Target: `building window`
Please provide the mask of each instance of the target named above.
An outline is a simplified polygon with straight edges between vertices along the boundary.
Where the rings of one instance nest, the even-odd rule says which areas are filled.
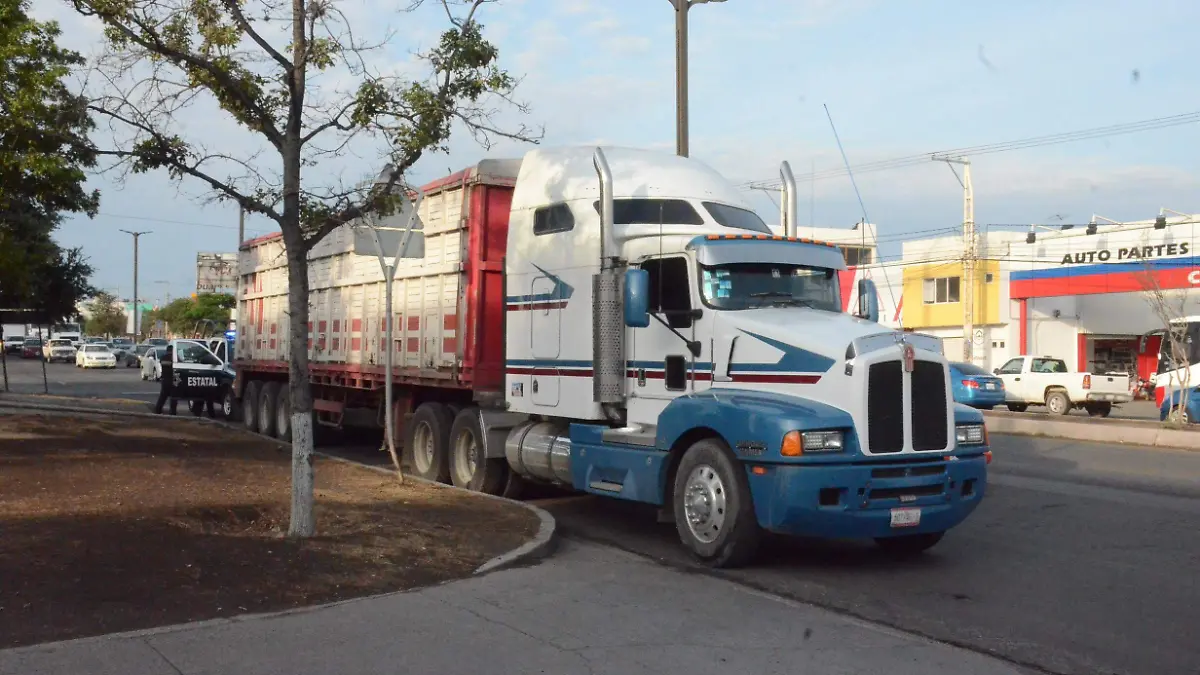
[[[942,277],[941,278],[929,279],[924,279],[924,304],[935,304],[956,303],[960,302],[960,277]]]
[[[992,283],[994,279],[993,274],[991,273],[986,273],[985,276],[985,283]]]
[[[867,248],[843,246],[842,248],[845,261],[848,266],[856,266],[870,264],[872,261],[872,254],[871,249]]]

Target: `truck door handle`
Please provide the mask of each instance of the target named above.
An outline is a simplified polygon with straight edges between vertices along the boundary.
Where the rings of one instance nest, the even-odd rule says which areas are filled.
[[[1015,379],[1014,377],[1014,381],[1020,381],[1021,378],[1020,377],[1016,377]]]

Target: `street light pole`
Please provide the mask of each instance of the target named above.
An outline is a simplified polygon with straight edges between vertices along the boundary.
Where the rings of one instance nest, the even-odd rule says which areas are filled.
[[[676,39],[676,96],[677,100],[676,113],[677,155],[684,157],[689,156],[688,104],[688,11],[693,5],[711,2],[722,2],[726,0],[668,0],[675,9]]]
[[[140,327],[138,323],[138,274],[139,252],[139,239],[141,235],[152,233],[149,231],[131,231],[122,229],[120,231],[133,236],[133,301],[132,303],[134,344],[139,343]]]

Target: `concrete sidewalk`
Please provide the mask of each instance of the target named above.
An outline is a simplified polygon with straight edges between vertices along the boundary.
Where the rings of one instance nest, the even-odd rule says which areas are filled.
[[[516,569],[423,590],[373,598],[289,614],[210,622],[140,633],[0,651],[0,673],[7,675],[61,674],[118,675],[275,675],[384,673],[506,675],[543,673],[590,675],[781,673],[995,674],[1024,672],[1014,666],[974,653],[850,619],[820,609],[767,596],[715,578],[673,570],[623,552],[591,544],[564,542],[558,556],[535,567]]]

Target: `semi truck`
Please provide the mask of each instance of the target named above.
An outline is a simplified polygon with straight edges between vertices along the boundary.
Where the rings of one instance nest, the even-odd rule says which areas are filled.
[[[383,426],[385,389],[392,388],[394,431],[409,471],[423,478],[514,498],[532,481],[655,506],[695,557],[711,567],[749,564],[764,533],[862,539],[905,554],[925,551],[966,518],[984,498],[990,453],[982,414],[953,402],[940,339],[879,326],[877,293],[870,279],[860,280],[851,313],[843,309],[846,264],[837,247],[795,236],[795,186],[784,162],[784,234],[773,234],[730,182],[698,160],[631,148],[535,149],[517,160],[489,159],[422,187],[415,235],[424,238],[421,257],[397,260],[392,313],[385,312],[385,279],[375,256],[356,255],[354,223],[335,231],[309,252],[310,312],[306,341],[315,424]],[[279,233],[247,241],[240,248],[236,377],[222,408],[257,433],[289,440],[287,271]],[[385,373],[385,349],[394,351],[393,372]]]

